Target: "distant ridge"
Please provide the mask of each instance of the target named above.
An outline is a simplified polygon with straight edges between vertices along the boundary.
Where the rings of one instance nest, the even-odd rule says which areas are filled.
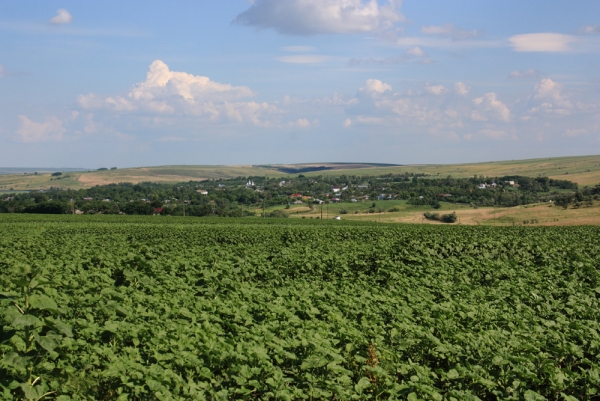
[[[361,168],[386,167],[399,167],[403,166],[398,164],[378,163],[363,163],[341,162],[326,162],[322,163],[310,163],[288,164],[278,164],[256,165],[252,165],[252,168],[261,168],[273,170],[288,174],[295,174],[313,172],[354,168],[354,169]]]
[[[9,167],[1,168],[0,166],[0,174],[17,174],[32,173],[39,172],[37,173],[60,172],[67,172],[84,171],[88,171],[91,169],[81,168],[68,168],[62,167],[58,168],[38,167],[39,168],[34,167],[30,167],[16,168]]]

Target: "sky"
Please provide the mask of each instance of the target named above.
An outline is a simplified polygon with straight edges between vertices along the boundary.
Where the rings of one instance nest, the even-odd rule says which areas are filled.
[[[0,167],[125,167],[183,164],[187,165],[347,162],[414,164],[458,163],[560,156],[600,154],[600,2],[596,0],[492,0],[289,0],[101,1],[7,0],[0,2]]]

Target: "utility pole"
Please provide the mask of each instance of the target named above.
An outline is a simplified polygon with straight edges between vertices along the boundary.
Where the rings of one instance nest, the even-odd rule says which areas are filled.
[[[326,206],[326,219],[328,219],[328,207],[329,203],[327,203]]]
[[[323,218],[323,211],[322,202],[320,205],[320,210],[321,214],[320,212],[321,216],[321,221]]]

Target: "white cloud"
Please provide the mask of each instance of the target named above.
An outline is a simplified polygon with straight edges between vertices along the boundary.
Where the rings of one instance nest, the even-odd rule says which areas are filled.
[[[487,121],[487,119],[491,117],[498,120],[506,122],[510,121],[511,113],[507,106],[498,99],[496,93],[492,92],[488,92],[482,97],[474,99],[473,103],[477,110],[472,113],[471,118],[478,121]]]
[[[389,57],[382,59],[375,59],[371,58],[367,59],[359,58],[354,58],[348,61],[349,66],[366,65],[370,65],[374,64],[379,65],[396,65],[409,63],[426,64],[430,64],[434,61],[430,59],[428,53],[420,48],[419,46],[415,46],[408,49],[404,55],[400,55],[396,57]]]
[[[530,69],[525,71],[519,70],[512,71],[509,75],[509,78],[513,79],[534,78],[538,78],[542,75],[541,74],[538,70],[532,69]]]
[[[462,95],[467,95],[470,89],[467,85],[462,82],[457,82],[454,86],[454,90],[457,94]]]
[[[587,135],[590,133],[585,129],[567,129],[564,134],[564,136],[571,137],[577,137]]]
[[[349,33],[370,32],[382,29],[391,28],[396,23],[404,20],[403,16],[399,11],[401,0],[388,0],[387,5],[380,5],[377,0],[255,0],[249,9],[237,16],[233,22],[242,25],[256,26],[260,28],[271,28],[283,34],[296,35],[307,35],[325,33]]]
[[[256,125],[264,126],[270,124],[262,118],[265,114],[280,113],[275,107],[266,103],[238,101],[241,99],[253,96],[253,91],[245,86],[236,86],[214,82],[207,77],[194,75],[184,72],[171,71],[164,62],[157,60],[151,64],[147,73],[146,80],[137,84],[124,96],[111,96],[104,98],[94,94],[80,95],[77,100],[80,106],[87,109],[106,109],[121,113],[144,112],[155,114],[185,115],[208,119],[215,122],[224,121],[251,122]]]
[[[347,128],[351,127],[353,123],[351,119],[348,118],[344,120],[343,125],[343,126]]]
[[[593,25],[583,26],[580,31],[583,33],[588,34],[596,34],[600,33],[600,24],[596,25]]]
[[[450,23],[440,26],[422,26],[421,31],[422,33],[434,35],[438,35],[451,38],[453,40],[465,40],[477,38],[483,36],[484,32],[476,29],[470,30],[459,28],[452,24]]]
[[[301,64],[316,64],[328,61],[332,58],[327,56],[315,55],[295,55],[293,56],[282,56],[277,58],[277,60],[284,63]]]
[[[557,83],[552,80],[548,78],[549,79],[542,79],[539,83],[535,85],[535,90],[534,99],[538,99],[547,100],[551,101],[553,106],[556,106],[567,109],[572,109],[573,105],[567,96],[563,95],[562,92],[563,88],[561,84]]]
[[[53,116],[48,118],[43,123],[39,123],[32,121],[27,117],[23,115],[19,115],[20,126],[16,132],[22,142],[32,143],[37,142],[59,141],[64,138],[65,129],[61,120]]]
[[[387,91],[391,91],[392,87],[388,84],[382,82],[382,81],[375,79],[368,79],[363,87],[359,88],[359,93],[363,93],[370,96],[381,94]]]
[[[65,9],[60,8],[62,9],[57,10],[57,14],[49,20],[50,23],[59,25],[62,24],[68,24],[72,22],[72,15]]]
[[[311,126],[311,122],[309,122],[306,118],[303,118],[299,119],[297,121],[288,123],[288,126],[292,127],[301,128],[310,128]]]
[[[437,96],[445,94],[449,91],[449,90],[442,85],[435,85],[431,86],[429,85],[425,87],[425,90],[429,93]]]
[[[567,52],[572,50],[570,44],[577,41],[576,36],[554,33],[534,33],[530,34],[522,34],[513,36],[508,39],[514,50],[520,52]]]

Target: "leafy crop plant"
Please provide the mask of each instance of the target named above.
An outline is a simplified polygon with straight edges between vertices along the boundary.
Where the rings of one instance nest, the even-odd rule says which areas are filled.
[[[9,216],[0,217],[0,273],[1,303],[0,385],[1,399],[84,400],[559,400],[598,400],[600,384],[600,228],[591,227],[473,227],[446,225],[396,225],[284,219],[197,219],[113,216]]]

